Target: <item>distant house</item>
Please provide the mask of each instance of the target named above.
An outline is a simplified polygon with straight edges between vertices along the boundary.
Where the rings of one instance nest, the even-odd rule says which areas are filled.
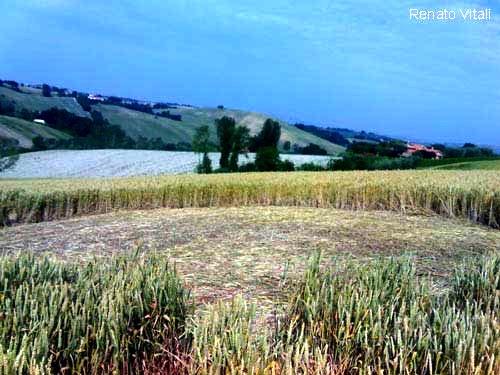
[[[432,154],[434,154],[434,159],[439,159],[443,158],[443,155],[441,151],[436,149],[433,147],[428,147],[424,145],[413,143],[408,143],[407,146],[407,151],[402,155],[406,157],[407,157],[411,156],[417,152],[421,151],[426,152]]]
[[[46,124],[45,120],[41,119],[34,119],[33,122],[44,125]]]
[[[105,98],[100,95],[89,94],[88,97],[88,99],[93,100],[101,101],[105,101]]]

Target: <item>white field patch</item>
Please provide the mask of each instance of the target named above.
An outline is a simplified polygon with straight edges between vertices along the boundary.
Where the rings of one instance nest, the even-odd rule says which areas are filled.
[[[11,167],[4,171],[0,172],[0,178],[81,178],[104,177],[120,177],[149,175],[193,173],[201,156],[193,152],[134,150],[58,150],[44,151],[21,154],[18,161]],[[296,166],[311,162],[322,165],[326,165],[332,156],[296,155],[283,154],[280,159],[292,161]],[[219,167],[219,153],[210,153],[209,155],[214,169]],[[240,156],[240,165],[253,161],[255,157],[254,153]]]

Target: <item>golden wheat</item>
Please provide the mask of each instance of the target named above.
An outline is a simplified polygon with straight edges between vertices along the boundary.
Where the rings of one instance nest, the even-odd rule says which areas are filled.
[[[4,180],[0,182],[0,223],[7,224],[18,222],[34,222],[71,217],[77,215],[104,213],[120,209],[145,209],[163,207],[196,207],[219,206],[276,205],[330,207],[345,209],[366,209],[434,212],[447,217],[464,217],[476,222],[498,227],[500,220],[500,173],[493,171],[387,171],[364,172],[354,172],[282,173],[258,173],[146,177],[113,179],[21,180]]]

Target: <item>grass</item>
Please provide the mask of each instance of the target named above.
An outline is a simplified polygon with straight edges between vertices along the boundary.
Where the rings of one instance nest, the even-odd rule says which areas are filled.
[[[448,217],[462,217],[497,228],[500,222],[500,175],[493,171],[418,171],[362,172],[353,172],[285,173],[263,173],[174,176],[97,180],[3,180],[0,190],[0,222],[6,224],[18,222],[34,222],[72,217],[78,215],[104,213],[120,209],[137,209],[167,207],[263,206],[277,205],[286,206],[307,206],[361,210],[387,210],[403,212],[432,212]]]
[[[183,121],[179,122],[145,113],[130,110],[119,106],[103,105],[96,105],[95,108],[102,113],[105,118],[113,124],[118,125],[130,136],[137,139],[140,135],[147,138],[161,138],[166,142],[174,143],[181,142],[191,143],[197,127],[207,124],[211,130],[211,141],[217,143],[214,121],[223,116],[233,116],[238,123],[245,125],[251,130],[251,134],[257,134],[267,117],[257,113],[234,110],[222,110],[207,108],[182,108],[169,110],[175,114],[181,114]],[[345,150],[342,146],[336,145],[285,123],[281,121],[282,129],[281,142],[288,141],[304,146],[312,142],[321,146],[330,154],[337,154]]]
[[[468,162],[454,163],[436,167],[433,169],[446,170],[489,170],[500,171],[500,159],[498,160],[494,160],[474,161]]]
[[[72,138],[67,134],[43,125],[17,118],[0,115],[0,137],[16,139],[21,147],[30,148],[33,146],[32,139],[38,136],[45,138],[58,139],[67,139]]]
[[[461,157],[436,159],[421,159],[418,163],[417,168],[422,169],[439,169],[439,168],[454,164],[471,163],[487,161],[500,161],[500,156],[486,156],[482,157]]]
[[[455,271],[447,290],[435,289],[431,279],[419,277],[411,259],[379,259],[366,264],[343,262],[327,269],[320,268],[320,256],[312,257],[302,279],[292,287],[288,303],[269,326],[258,326],[255,307],[239,296],[228,302],[219,302],[192,316],[188,294],[167,262],[162,257],[137,256],[111,259],[108,264],[95,261],[82,265],[64,264],[46,258],[38,259],[28,256],[1,259],[2,287],[0,330],[0,369],[2,374],[27,373],[54,373],[283,374],[496,374],[500,369],[500,328],[498,324],[500,301],[500,258],[493,256],[467,262]]]
[[[99,104],[93,107],[102,114],[111,124],[120,126],[130,137],[136,139],[140,136],[145,137],[149,139],[160,138],[165,142],[174,144],[181,142],[191,143],[197,127],[201,125],[194,123],[179,122],[145,113],[131,110],[120,106],[104,105]],[[212,137],[212,141],[216,141],[215,137]]]
[[[66,110],[80,116],[88,116],[88,113],[84,111],[75,98],[69,97],[45,97],[41,95],[33,94],[21,93],[5,87],[0,87],[0,100],[14,101],[18,110],[25,108],[31,111],[43,111],[55,107]]]

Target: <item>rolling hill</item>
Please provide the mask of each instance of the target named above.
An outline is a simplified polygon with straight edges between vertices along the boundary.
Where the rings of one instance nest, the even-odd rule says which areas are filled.
[[[260,113],[237,110],[210,108],[199,108],[183,106],[169,110],[173,114],[182,114],[182,121],[177,121],[147,113],[141,112],[116,105],[94,103],[91,108],[100,112],[111,124],[120,126],[130,137],[137,139],[141,136],[147,138],[160,138],[166,143],[191,143],[193,137],[197,127],[204,125],[208,125],[212,131],[212,141],[216,141],[214,120],[223,116],[229,116],[234,117],[237,123],[248,126],[252,135],[256,134],[269,116]],[[6,102],[13,103],[17,110],[25,108],[31,111],[41,111],[54,107],[66,110],[80,116],[90,116],[73,97],[65,96],[61,97],[54,93],[52,97],[43,97],[40,90],[24,86],[20,88],[22,92],[0,86],[0,102]],[[281,147],[285,141],[289,141],[291,145],[306,146],[310,143],[315,143],[333,155],[346,150],[343,146],[338,145],[306,132],[284,122],[280,121],[282,126]]]
[[[30,148],[33,146],[32,139],[38,136],[51,139],[68,139],[72,137],[62,132],[43,125],[13,117],[5,116],[0,115],[0,138],[12,139],[18,141],[21,148]]]
[[[20,109],[25,108],[31,111],[41,111],[49,109],[53,107],[66,110],[79,116],[86,117],[90,114],[84,111],[74,97],[60,97],[56,96],[52,97],[45,97],[35,90],[31,90],[32,93],[26,93],[20,92],[4,87],[0,86],[0,101],[4,102],[7,101],[11,102],[15,105],[16,109]]]
[[[172,143],[185,142],[191,142],[197,127],[208,124],[212,131],[212,141],[216,141],[214,121],[223,116],[234,117],[237,123],[248,127],[252,135],[257,134],[268,116],[258,113],[227,109],[183,107],[170,110],[171,114],[179,114],[183,116],[181,122],[117,106],[99,104],[92,107],[100,112],[111,124],[120,126],[128,135],[135,139],[141,136],[148,138],[160,137],[163,141]],[[288,140],[292,144],[303,146],[314,143],[325,149],[330,154],[336,154],[345,150],[345,148],[320,138],[314,135],[301,130],[280,120],[282,128],[281,145]]]

